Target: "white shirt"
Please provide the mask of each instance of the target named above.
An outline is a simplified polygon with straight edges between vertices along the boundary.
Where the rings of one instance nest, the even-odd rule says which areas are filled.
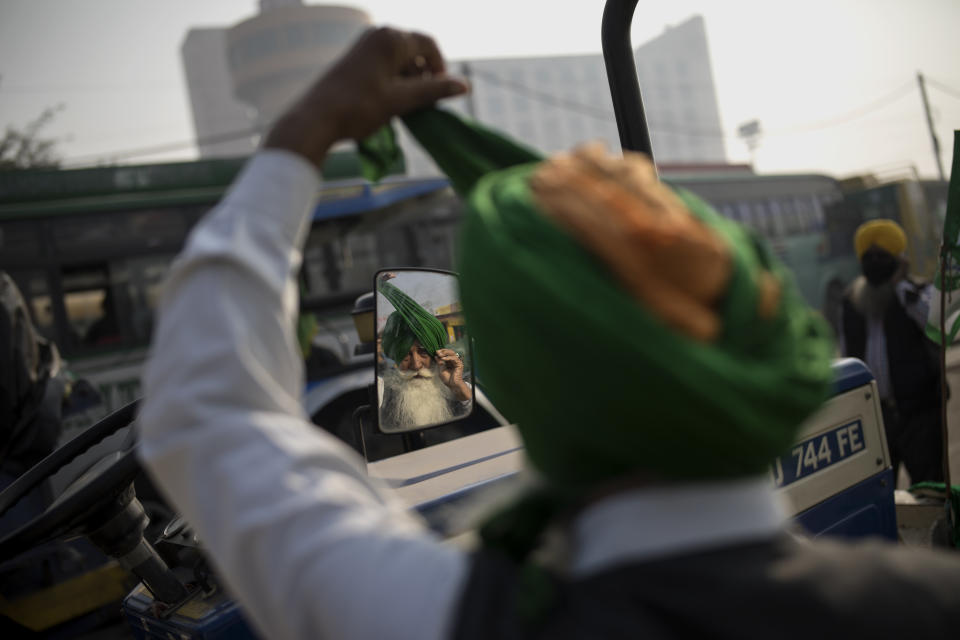
[[[304,370],[293,330],[298,306],[295,280],[320,178],[306,161],[289,152],[261,150],[248,164],[223,201],[196,226],[168,278],[144,383],[146,397],[138,420],[141,458],[165,494],[195,529],[223,579],[265,637],[275,640],[310,638],[396,638],[439,639],[449,635],[469,566],[465,553],[443,545],[381,485],[366,476],[363,463],[348,447],[310,423],[300,404]],[[784,522],[767,478],[716,485],[697,485],[619,494],[587,509],[575,524],[571,573],[582,576],[623,560],[642,558],[772,535]]]

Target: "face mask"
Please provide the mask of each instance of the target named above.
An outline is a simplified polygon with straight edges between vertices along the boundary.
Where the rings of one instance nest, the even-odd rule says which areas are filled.
[[[873,286],[878,286],[888,281],[896,272],[899,266],[899,260],[888,252],[880,249],[872,248],[864,253],[861,259],[862,272],[869,284]]]

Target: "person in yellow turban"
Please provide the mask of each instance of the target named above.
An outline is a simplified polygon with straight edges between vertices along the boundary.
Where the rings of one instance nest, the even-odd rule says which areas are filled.
[[[854,242],[855,251],[858,259],[862,259],[867,250],[876,247],[893,256],[900,256],[907,248],[907,239],[904,230],[894,221],[887,219],[877,219],[862,223],[855,233]]]
[[[940,429],[940,370],[935,358],[933,345],[924,333],[932,289],[929,284],[917,283],[907,277],[907,262],[904,256],[908,238],[898,223],[888,219],[877,219],[863,223],[854,234],[854,248],[861,265],[862,275],[851,284],[844,296],[841,326],[841,347],[844,354],[864,360],[876,377],[892,464],[896,474],[902,461],[913,481],[942,481],[942,443]]]

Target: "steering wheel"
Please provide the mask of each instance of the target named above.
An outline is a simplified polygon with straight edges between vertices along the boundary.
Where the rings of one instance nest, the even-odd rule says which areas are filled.
[[[30,549],[58,538],[87,533],[92,528],[98,527],[132,499],[133,493],[127,489],[141,469],[135,455],[135,448],[131,446],[125,450],[111,454],[97,462],[67,486],[44,511],[14,531],[0,539],[0,563]],[[21,476],[0,494],[0,516],[5,513],[34,488],[102,440],[132,423],[136,415],[137,400],[106,417],[46,457]]]

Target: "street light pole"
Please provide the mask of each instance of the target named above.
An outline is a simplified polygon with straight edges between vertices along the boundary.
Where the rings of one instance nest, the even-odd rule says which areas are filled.
[[[927,123],[932,142],[935,158],[940,180],[945,182],[946,180],[942,164],[940,146],[938,139],[935,132],[932,116],[928,99],[923,74],[918,71],[917,78],[923,103]]]

